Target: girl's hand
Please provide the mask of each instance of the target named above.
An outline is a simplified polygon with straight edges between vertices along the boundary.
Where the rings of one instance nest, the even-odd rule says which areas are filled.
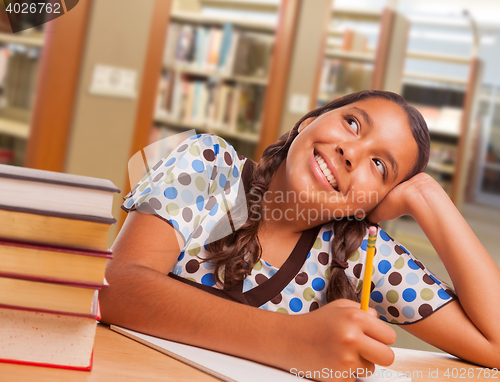
[[[358,372],[360,377],[366,376],[366,371],[374,372],[374,364],[389,366],[394,361],[394,353],[387,345],[394,343],[396,336],[395,331],[385,323],[377,318],[377,312],[371,308],[366,312],[360,309],[360,303],[344,299],[338,299],[310,313],[295,316],[298,324],[303,329],[295,332],[294,342],[297,346],[287,351],[288,355],[291,359],[300,359],[302,364],[290,364],[295,371],[307,376],[308,370],[315,379],[333,381],[354,381]]]
[[[442,188],[432,177],[425,173],[419,173],[408,180],[399,184],[389,192],[386,196],[367,216],[368,221],[375,223],[386,220],[392,220],[404,215],[412,215],[412,208],[418,207],[415,204],[423,194],[437,193],[446,194]]]

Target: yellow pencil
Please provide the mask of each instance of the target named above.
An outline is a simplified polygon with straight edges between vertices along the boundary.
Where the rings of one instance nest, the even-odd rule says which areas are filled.
[[[367,253],[365,265],[363,282],[362,286],[361,301],[361,307],[364,311],[368,311],[369,300],[371,285],[371,279],[373,268],[373,259],[375,251],[375,245],[377,233],[377,227],[371,226],[369,230],[369,235],[367,249]]]

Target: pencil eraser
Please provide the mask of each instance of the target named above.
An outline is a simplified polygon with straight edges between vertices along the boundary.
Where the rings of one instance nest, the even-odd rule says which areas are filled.
[[[375,236],[377,233],[377,227],[375,226],[370,226],[369,231],[369,235]]]

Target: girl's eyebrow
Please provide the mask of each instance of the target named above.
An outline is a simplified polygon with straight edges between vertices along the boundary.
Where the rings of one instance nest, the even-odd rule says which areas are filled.
[[[398,176],[398,165],[394,158],[390,152],[386,150],[384,150],[384,156],[387,158],[391,165],[393,174],[393,180],[396,180]],[[369,114],[364,110],[353,105],[353,109],[357,111],[362,117],[364,121],[368,126],[373,127],[373,120]]]

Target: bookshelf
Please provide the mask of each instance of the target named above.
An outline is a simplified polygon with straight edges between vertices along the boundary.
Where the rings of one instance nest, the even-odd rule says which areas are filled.
[[[366,89],[376,89],[393,91],[399,93],[402,85],[401,80],[404,62],[404,53],[408,39],[409,21],[405,17],[389,7],[378,10],[343,9],[334,7],[329,21],[328,36],[321,73],[316,105],[320,106],[336,98],[346,94]],[[375,38],[370,38],[362,30],[369,30]]]
[[[256,159],[255,154],[262,127],[262,120],[276,38],[278,8],[273,8],[269,13],[274,15],[275,21],[254,20],[240,16],[246,12],[255,12],[261,10],[258,3],[248,2],[238,2],[236,14],[210,14],[203,11],[204,7],[227,7],[230,2],[214,2],[201,0],[188,2],[174,2],[170,15],[162,61],[161,76],[156,101],[154,116],[154,126],[149,139],[149,143],[186,130],[194,129],[198,132],[206,132],[220,135],[233,145],[240,154]]]
[[[418,109],[426,120],[431,138],[431,149],[429,162],[426,172],[437,180],[447,192],[457,207],[461,208],[466,199],[467,184],[474,181],[471,176],[472,164],[475,160],[474,155],[478,154],[475,145],[479,131],[479,121],[475,118],[479,99],[479,88],[481,84],[482,62],[476,57],[472,55],[470,57],[418,52],[408,52],[408,56],[420,60],[433,61],[466,66],[469,72],[467,78],[462,78],[405,72],[405,83],[403,91],[403,95],[407,101]]]
[[[32,28],[22,33],[16,34],[4,32],[0,33],[0,154],[0,163],[19,166],[23,164],[26,145],[30,131],[31,110],[33,105],[39,68],[40,55],[44,44],[44,35],[41,28]]]

